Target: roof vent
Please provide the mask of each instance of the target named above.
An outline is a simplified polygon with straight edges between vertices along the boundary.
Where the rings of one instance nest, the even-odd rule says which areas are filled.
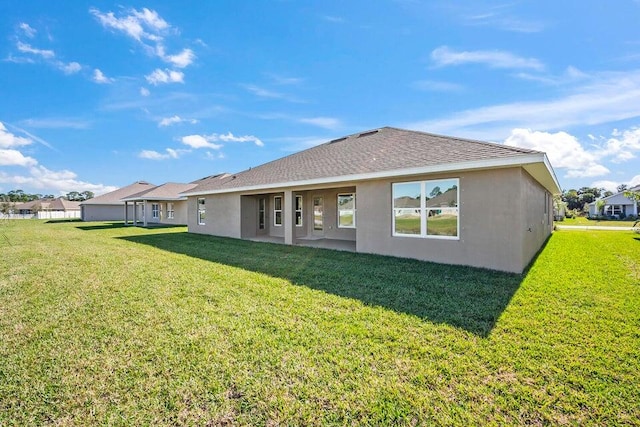
[[[380,131],[376,129],[376,130],[365,132],[358,135],[358,138],[363,137],[369,136],[375,134],[379,132]]]
[[[342,141],[347,139],[346,135],[345,137],[338,138],[330,141],[329,144],[332,144],[337,142]]]

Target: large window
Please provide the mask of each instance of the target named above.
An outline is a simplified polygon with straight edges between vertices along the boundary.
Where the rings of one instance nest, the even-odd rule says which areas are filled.
[[[282,226],[282,197],[280,196],[275,196],[274,199],[274,225],[277,226]]]
[[[205,198],[198,198],[197,200],[197,204],[198,208],[197,213],[198,224],[200,225],[204,225],[205,223],[206,206],[205,205]]]
[[[261,230],[265,229],[266,217],[266,199],[264,198],[260,198],[259,201],[258,215],[258,219],[259,229]]]
[[[174,209],[174,203],[168,202],[167,205],[167,219],[174,219],[175,212]]]
[[[158,203],[154,203],[153,205],[152,203],[152,218],[154,219],[158,219],[159,217],[159,205]]]
[[[300,194],[295,197],[295,225],[299,227],[302,227],[303,223],[303,198]]]
[[[459,232],[459,209],[458,205],[459,195],[459,179],[444,179],[436,180],[392,184],[393,200],[393,236],[433,237],[438,238],[458,238]]]
[[[354,193],[349,193],[347,194],[338,194],[337,198],[338,214],[338,228],[356,228],[356,201]]]

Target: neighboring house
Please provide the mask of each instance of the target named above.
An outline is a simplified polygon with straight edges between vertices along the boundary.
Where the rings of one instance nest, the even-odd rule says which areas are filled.
[[[630,199],[624,196],[624,192],[620,192],[607,197],[604,197],[589,204],[589,217],[603,216],[619,218],[623,218],[632,215],[637,217],[640,210],[637,202]],[[604,201],[602,212],[598,212],[598,200]],[[627,190],[630,191],[640,191],[640,185]]]
[[[225,174],[201,180],[195,188],[184,193],[189,203],[188,232],[246,239],[321,246],[349,249],[359,252],[398,256],[442,263],[467,265],[520,273],[525,269],[552,231],[552,194],[560,193],[559,183],[545,153],[502,145],[385,127],[334,140],[236,174]]]
[[[63,198],[63,197],[52,199],[40,199],[15,205],[13,209],[14,212],[24,218],[31,217],[39,219],[53,219],[76,218],[80,218],[81,209],[79,202],[70,201]]]
[[[127,212],[125,216],[125,204],[121,199],[125,198],[129,196],[155,187],[154,185],[144,181],[139,181],[130,185],[102,195],[93,198],[80,203],[81,211],[81,217],[83,221],[121,221],[126,216],[133,218],[133,205],[127,207]]]
[[[193,189],[197,184],[166,183],[161,185],[150,188],[121,199],[127,208],[122,214],[124,214],[125,226],[131,223],[136,226],[140,221],[145,228],[149,223],[158,224],[164,224],[187,225],[187,198],[179,194]],[[128,215],[130,203],[132,207],[133,216]],[[143,209],[138,209],[139,204]]]

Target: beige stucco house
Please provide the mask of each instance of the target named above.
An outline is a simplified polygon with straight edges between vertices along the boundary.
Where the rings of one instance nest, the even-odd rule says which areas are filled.
[[[386,127],[334,140],[239,173],[218,175],[200,181],[194,188],[183,193],[188,199],[188,232],[236,238],[339,248],[361,252],[412,258],[442,263],[468,265],[519,273],[525,269],[552,231],[552,195],[560,192],[559,184],[545,153],[502,145]]]
[[[124,220],[126,225],[139,225],[146,226],[150,224],[183,225],[187,225],[187,198],[179,194],[188,191],[194,188],[198,184],[166,183],[161,185],[149,188],[121,199],[127,209],[120,213],[125,215]],[[134,207],[129,210],[129,206]]]
[[[155,187],[154,185],[144,181],[138,181],[129,185],[93,198],[80,203],[81,213],[81,219],[84,221],[122,221],[125,216],[132,218],[134,214],[133,209],[133,205],[127,206],[127,210],[125,215],[125,204],[122,199],[141,192]]]

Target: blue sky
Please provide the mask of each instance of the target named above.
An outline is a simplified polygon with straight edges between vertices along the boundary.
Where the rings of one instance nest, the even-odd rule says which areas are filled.
[[[490,141],[546,151],[564,189],[595,185],[611,189],[620,183],[640,184],[640,67],[640,1],[548,1],[526,2],[471,1],[215,1],[93,2],[9,1],[0,3],[0,192],[19,188],[29,192],[60,194],[88,190],[100,193],[143,179],[153,183],[188,182],[214,173],[239,171],[343,135],[384,126],[392,126]]]

